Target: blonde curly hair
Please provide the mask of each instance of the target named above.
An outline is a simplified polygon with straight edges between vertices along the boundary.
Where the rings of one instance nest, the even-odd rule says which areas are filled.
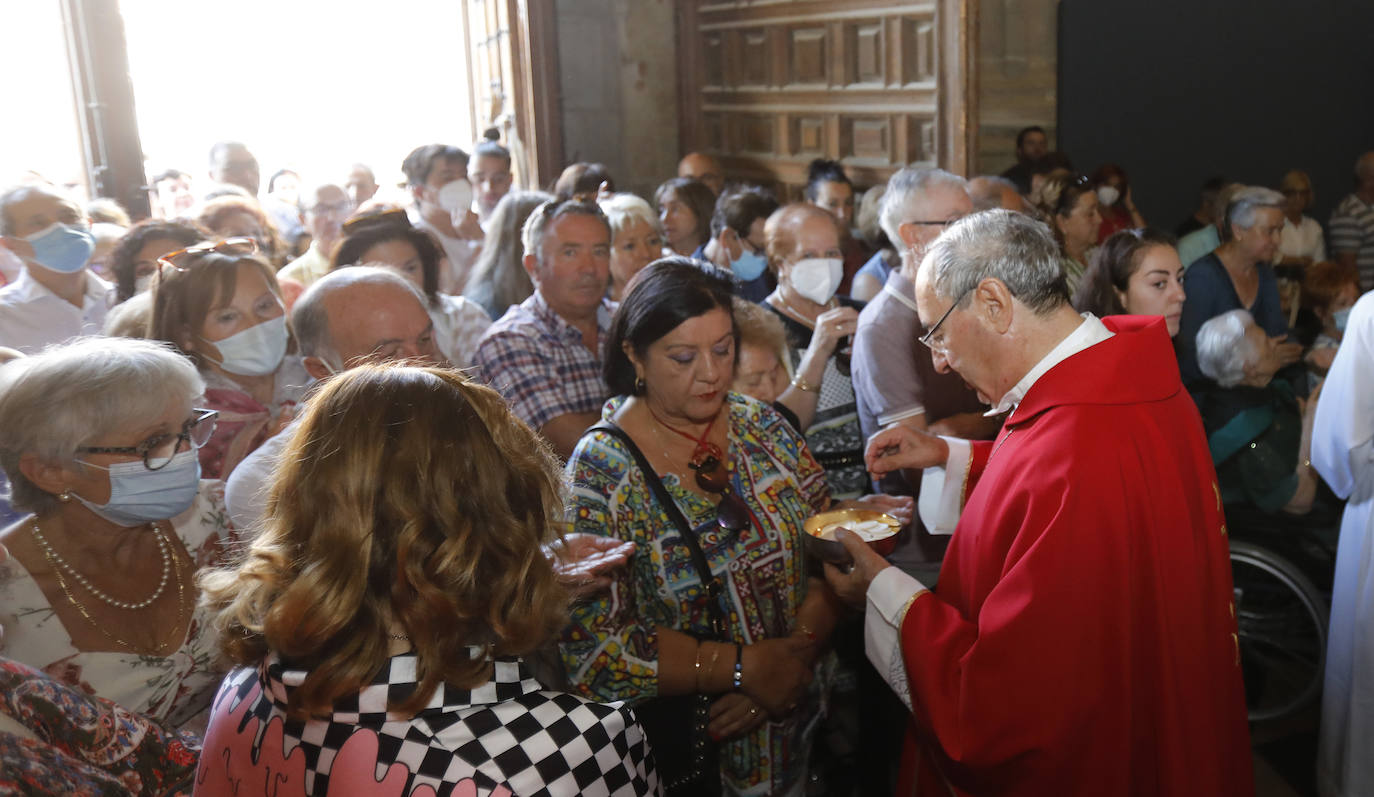
[[[275,470],[263,529],[236,565],[201,574],[202,601],[214,614],[224,654],[239,665],[254,665],[271,650],[310,673],[289,700],[288,711],[294,718],[328,712],[334,701],[369,684],[389,657],[390,633],[403,628],[417,657],[418,689],[391,709],[410,714],[425,706],[440,682],[470,689],[488,678],[488,661],[469,655],[469,646],[490,646],[495,654],[524,655],[547,643],[567,621],[567,598],[540,546],[552,537],[563,512],[563,474],[548,444],[513,416],[498,393],[449,369],[382,365],[354,368],[330,380],[308,406]]]

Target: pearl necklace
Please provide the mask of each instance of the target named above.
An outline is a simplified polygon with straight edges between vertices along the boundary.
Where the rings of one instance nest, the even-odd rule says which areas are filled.
[[[156,537],[162,561],[162,571],[159,583],[152,595],[142,601],[132,602],[115,599],[91,583],[87,577],[78,571],[59,554],[52,547],[43,535],[36,519],[32,521],[32,533],[48,561],[71,575],[76,581],[96,598],[102,602],[119,609],[134,611],[146,608],[156,601],[164,592],[168,582],[172,563],[168,542],[164,533],[155,523],[149,524]]]

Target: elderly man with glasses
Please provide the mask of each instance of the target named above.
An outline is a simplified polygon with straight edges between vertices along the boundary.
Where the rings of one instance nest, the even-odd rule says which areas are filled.
[[[305,224],[312,237],[310,246],[304,254],[287,264],[278,274],[278,278],[295,280],[304,287],[308,287],[327,273],[331,267],[330,255],[342,236],[342,225],[354,208],[353,202],[343,187],[327,183],[316,186],[308,195],[308,203],[305,209]]]
[[[827,579],[844,600],[864,608],[867,656],[912,711],[919,729],[903,761],[905,780],[956,794],[1252,795],[1252,772],[1226,529],[1215,473],[1195,406],[1182,386],[1166,326],[1160,318],[1078,316],[1071,307],[1056,243],[1045,225],[1019,213],[992,209],[953,224],[928,251],[917,274],[914,296],[937,371],[954,370],[999,411],[1011,412],[996,442],[963,442],[897,425],[871,438],[865,459],[875,475],[901,468],[946,467],[941,510],[959,518],[935,591],[885,561],[852,534],[838,535],[856,562],[848,573],[827,564]]]

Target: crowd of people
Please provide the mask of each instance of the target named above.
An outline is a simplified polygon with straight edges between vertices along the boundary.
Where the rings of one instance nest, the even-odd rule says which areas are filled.
[[[1312,180],[1295,169],[1270,188],[1208,179],[1195,212],[1169,233],[1136,204],[1126,170],[1110,163],[1084,175],[1034,126],[1017,135],[1017,164],[999,177],[906,166],[880,186],[857,187],[838,161],[813,161],[796,199],[734,179],[712,154],[691,152],[649,198],[619,191],[605,165],[572,163],[547,191],[517,189],[510,152],[497,141],[417,147],[403,159],[404,194],[385,190],[361,163],[336,183],[278,170],[261,196],[258,160],[238,141],[211,147],[209,185],[178,169],[150,180],[153,217],[136,222],[108,199],[84,204],[36,179],[0,195],[0,468],[6,485],[0,553],[0,790],[24,793],[225,793],[280,777],[281,793],[710,795],[921,794],[1246,794],[1254,792],[1225,513],[1241,508],[1292,518],[1348,498],[1337,559],[1318,773],[1324,795],[1373,790],[1374,616],[1362,587],[1369,577],[1370,377],[1374,274],[1374,152],[1356,161],[1355,186],[1325,226],[1310,217]],[[832,509],[881,511],[904,528],[886,557],[840,530],[847,566],[809,556],[805,522]]]

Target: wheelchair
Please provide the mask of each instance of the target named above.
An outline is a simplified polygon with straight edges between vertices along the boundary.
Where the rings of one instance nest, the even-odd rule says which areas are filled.
[[[1327,491],[1307,516],[1266,514],[1248,505],[1224,506],[1228,527],[1239,647],[1249,719],[1253,723],[1281,720],[1303,711],[1317,699],[1323,682],[1331,588],[1341,507],[1340,502]]]

